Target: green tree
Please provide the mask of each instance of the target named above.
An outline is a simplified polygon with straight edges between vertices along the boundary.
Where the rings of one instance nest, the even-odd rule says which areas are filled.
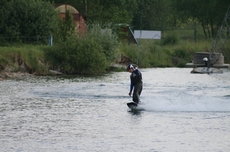
[[[98,21],[101,23],[112,23],[116,24],[123,23],[131,23],[132,19],[132,12],[129,10],[132,10],[131,6],[129,5],[133,4],[129,1],[131,0],[113,0],[115,1],[107,0],[101,0],[99,4],[102,6],[101,13],[100,17],[99,15],[96,21]],[[94,5],[90,6],[93,7],[93,6]],[[92,13],[94,13],[93,11]]]
[[[61,4],[68,4],[74,6],[84,17],[87,21],[87,23],[95,23],[106,24],[110,23],[117,24],[121,23],[130,24],[132,20],[133,16],[133,11],[134,13],[137,9],[138,5],[137,4],[137,0],[112,0],[114,1],[108,0],[77,0],[79,1],[71,0],[66,0],[68,1],[60,0],[54,0],[54,3]]]
[[[65,14],[65,18],[63,19],[60,18],[57,30],[54,35],[54,38],[56,42],[65,41],[66,41],[67,37],[68,37],[76,32],[75,29],[76,26],[74,20],[73,22],[73,18],[69,11],[67,9],[67,12]]]
[[[173,14],[174,14],[173,10],[171,6],[172,1],[170,0],[138,0],[138,9],[135,13],[134,11],[134,17],[132,21],[135,30],[136,29],[149,30],[153,30],[155,29],[160,30],[174,26],[173,25]]]
[[[201,25],[203,29],[204,35],[208,38],[217,36],[216,35],[217,31],[219,28],[224,17],[228,7],[229,7],[229,0],[204,0],[200,1],[194,0],[175,0],[173,4],[173,6],[175,9],[177,13],[177,17],[185,21],[189,19],[193,19],[194,21],[198,21]]]
[[[51,3],[40,0],[11,0],[7,2],[2,7],[0,13],[1,20],[0,24],[0,31],[1,35],[7,37],[11,36],[15,37],[26,36],[49,36],[53,34],[55,28],[57,28],[57,21],[58,15],[53,6]]]

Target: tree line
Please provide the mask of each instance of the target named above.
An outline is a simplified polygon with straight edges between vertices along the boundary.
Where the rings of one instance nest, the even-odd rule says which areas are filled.
[[[196,22],[201,25],[204,35],[208,38],[215,37],[227,10],[230,4],[229,0],[112,0],[49,0],[1,0],[0,11],[0,36],[16,36],[21,35],[25,36],[36,35],[50,35],[58,32],[60,21],[58,21],[57,14],[53,6],[55,4],[68,4],[74,6],[84,17],[87,23],[87,24],[98,23],[102,25],[113,24],[129,24],[133,29],[138,30],[140,29],[145,30],[159,30],[179,28],[183,28],[190,24]]]
[[[114,1],[108,0],[54,0],[55,3],[66,3],[72,5],[77,8],[87,21],[88,23],[97,22],[102,24],[113,23],[123,23],[131,25],[132,28],[136,30],[142,29],[143,30],[161,30],[168,29],[183,28],[190,24],[190,26],[194,22],[201,25],[204,34],[206,38],[215,37],[218,30],[221,24],[227,10],[230,4],[230,0],[112,0]]]

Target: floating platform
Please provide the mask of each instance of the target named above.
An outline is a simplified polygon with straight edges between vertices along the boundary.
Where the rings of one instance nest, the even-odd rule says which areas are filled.
[[[208,74],[215,73],[220,74],[224,72],[220,69],[211,67],[212,68],[204,67],[195,67],[197,68],[193,68],[193,71],[192,69],[191,73],[204,74]]]
[[[192,62],[186,64],[186,67],[191,67],[194,69],[190,72],[193,73],[207,74],[216,73],[222,73],[224,72],[220,69],[218,68],[230,68],[230,65],[228,64],[224,64],[224,57],[223,55],[219,53],[215,53],[213,54],[214,58],[219,59],[214,62],[216,63],[209,63],[210,65],[208,68],[207,61],[205,65],[204,58],[209,58],[209,53],[207,52],[196,52],[194,56],[194,58]]]
[[[204,61],[202,60],[205,58],[209,58],[209,52],[197,52],[194,54],[194,58],[192,62],[186,64],[186,67],[194,67],[192,68],[199,67],[204,67],[205,65]],[[214,53],[213,56],[213,58],[218,58],[218,60],[214,63],[212,64],[211,62],[211,67],[218,68],[230,68],[230,65],[228,64],[224,64],[224,56],[222,54],[218,53]]]
[[[200,67],[204,67],[204,64],[197,64],[191,63],[187,63],[186,66],[187,67],[193,68]],[[230,65],[228,64],[215,64],[211,67],[218,68],[230,68]]]

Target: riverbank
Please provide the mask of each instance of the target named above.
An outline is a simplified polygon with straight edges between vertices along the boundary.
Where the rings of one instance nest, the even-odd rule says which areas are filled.
[[[1,72],[0,75],[0,81],[6,79],[25,79],[23,78],[34,76],[33,74],[18,72]]]
[[[118,44],[113,56],[113,63],[109,60],[107,60],[103,53],[98,56],[91,51],[85,52],[81,51],[82,54],[78,54],[79,52],[74,49],[68,55],[64,50],[68,50],[68,48],[59,49],[59,53],[56,49],[57,47],[29,45],[19,45],[3,47],[0,47],[0,78],[3,79],[11,78],[16,79],[22,79],[29,76],[39,76],[69,74],[74,75],[81,74],[81,75],[88,74],[100,74],[112,71],[123,71],[127,65],[131,63],[137,64],[139,68],[169,67],[186,67],[186,64],[192,61],[196,52],[208,52],[208,48],[213,43],[210,41],[203,41],[199,42],[183,41],[182,40],[175,44],[168,44],[162,45],[161,41],[141,41],[139,45],[134,44],[122,43]],[[226,47],[226,51],[223,53],[224,57],[224,62],[228,65],[230,62],[230,57],[229,59],[230,52],[228,51],[230,47]],[[85,50],[83,45],[81,50]],[[100,61],[98,57],[102,57]],[[89,50],[91,50],[91,46]]]
[[[27,71],[28,72],[15,71],[3,70],[5,71],[0,71],[0,81],[1,81],[5,79],[26,79],[24,78],[39,76],[35,74],[31,74]],[[127,65],[121,64],[114,64],[110,66],[110,68],[108,72],[113,71],[117,72],[122,71],[124,71],[126,66]],[[47,74],[43,74],[43,76],[55,76],[66,75],[58,71],[52,70],[48,70],[50,71]],[[42,75],[38,75],[40,76]]]
[[[27,71],[28,72],[15,71],[11,71],[5,70],[7,71],[3,70],[5,71],[0,71],[0,81],[4,80],[5,79],[24,79],[29,77],[33,77],[37,75],[35,74],[31,74]],[[49,70],[49,73],[45,74],[51,76],[59,75],[63,75],[63,73],[53,70]]]

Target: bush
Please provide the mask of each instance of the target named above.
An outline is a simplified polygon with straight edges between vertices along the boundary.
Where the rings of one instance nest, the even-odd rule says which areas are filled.
[[[55,28],[57,28],[58,15],[52,4],[48,2],[37,0],[11,0],[2,4],[4,5],[2,7],[1,5],[0,18],[1,16],[0,29],[0,36],[8,37],[13,37],[15,41],[20,42],[22,36],[28,38],[28,41],[32,41],[32,38],[30,37],[39,36],[49,36],[54,33],[53,32]],[[36,37],[35,39],[33,41],[37,41],[36,40]]]
[[[115,60],[116,56],[116,49],[118,45],[117,37],[113,34],[112,35],[112,30],[108,28],[103,29],[97,24],[93,25],[92,24],[90,31],[87,36],[88,36],[88,39],[92,39],[91,38],[97,43],[100,44],[102,48],[102,52],[105,54],[106,58],[109,62],[113,62]]]
[[[91,74],[94,73],[104,72],[108,67],[109,69],[110,64],[115,58],[117,43],[117,41],[110,32],[103,32],[99,26],[95,26],[87,33],[82,37],[77,36],[79,35],[73,34],[67,37],[66,40],[59,43],[47,51],[47,61],[51,61],[52,68],[58,69],[60,71],[64,73],[72,74],[87,73]]]
[[[176,35],[178,34],[172,33],[170,34],[168,34],[164,39],[163,37],[162,44],[165,45],[169,44],[173,45],[178,44],[179,40],[179,37]]]

